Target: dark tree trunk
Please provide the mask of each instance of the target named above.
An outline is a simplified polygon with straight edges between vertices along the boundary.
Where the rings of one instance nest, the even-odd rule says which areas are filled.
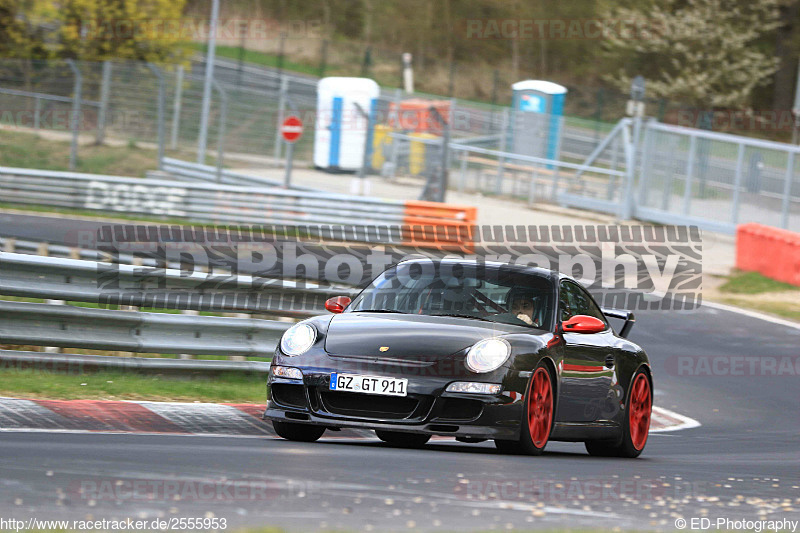
[[[798,64],[798,45],[800,45],[800,23],[797,18],[800,13],[800,1],[794,1],[780,6],[780,18],[782,25],[776,29],[776,40],[775,55],[779,60],[779,66],[774,76],[773,97],[773,110],[790,110],[793,104]]]

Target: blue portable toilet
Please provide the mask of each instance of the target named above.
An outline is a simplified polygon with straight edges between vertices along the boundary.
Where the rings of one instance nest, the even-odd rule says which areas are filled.
[[[362,167],[365,147],[371,149],[377,102],[381,90],[375,81],[365,78],[339,77],[328,77],[320,79],[317,85],[317,118],[315,129],[313,160],[315,167],[332,171],[356,171]],[[368,119],[363,118],[362,111],[369,115]]]
[[[564,103],[567,92],[566,88],[558,84],[542,80],[525,80],[512,84],[512,92],[511,151],[515,153],[558,160],[560,150]]]

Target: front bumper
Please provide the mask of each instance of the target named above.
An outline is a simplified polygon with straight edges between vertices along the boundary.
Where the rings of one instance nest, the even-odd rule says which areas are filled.
[[[408,397],[379,396],[360,393],[329,391],[330,370],[305,374],[303,380],[293,380],[269,376],[270,392],[264,419],[326,426],[333,429],[344,428],[377,429],[425,434],[486,439],[503,439],[514,440],[519,438],[522,404],[506,392],[494,395],[455,393],[445,392],[445,388],[453,379],[434,377],[419,377],[408,379]]]

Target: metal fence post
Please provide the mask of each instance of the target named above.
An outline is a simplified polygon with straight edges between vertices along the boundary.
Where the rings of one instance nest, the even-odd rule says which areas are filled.
[[[35,97],[34,121],[34,127],[37,131],[40,129],[41,109],[41,98]]]
[[[461,150],[460,178],[459,181],[458,191],[461,192],[465,191],[466,176],[468,160],[468,150]]]
[[[102,145],[104,141],[106,125],[107,121],[108,103],[110,91],[112,63],[107,60],[103,61],[102,70],[102,77],[100,99],[100,105],[98,117],[98,123],[96,137],[96,145]]]
[[[282,154],[282,137],[280,131],[280,129],[284,119],[286,103],[286,99],[288,92],[288,77],[282,74],[281,73],[278,104],[278,119],[276,124],[274,146],[274,157],[276,164],[279,164]]]
[[[158,168],[162,169],[165,150],[165,99],[166,95],[165,90],[165,79],[163,74],[159,68],[151,63],[147,63],[147,66],[158,80],[157,124],[158,150]]]
[[[178,139],[182,100],[184,69],[183,65],[178,65],[176,73],[175,92],[173,110],[171,132],[171,139],[170,146],[172,150],[177,149],[177,143]]]
[[[221,184],[222,181],[222,174],[224,158],[225,145],[226,127],[227,113],[228,97],[226,92],[220,83],[213,79],[213,86],[217,89],[220,94],[221,102],[221,107],[218,130],[217,160],[216,171],[216,181]]]
[[[693,135],[690,136],[690,146],[686,169],[686,174],[683,204],[683,213],[687,215],[689,214],[690,204],[690,200],[692,192],[692,178],[696,147],[696,137]]]
[[[630,219],[633,214],[633,196],[635,172],[636,148],[636,138],[630,129],[635,129],[635,125],[625,125],[622,131],[626,165],[624,190],[620,200],[620,218],[624,220]]]
[[[795,152],[791,151],[788,155],[787,167],[786,170],[782,204],[781,225],[782,229],[788,229],[790,204],[791,186],[793,181],[794,171],[794,164]]]
[[[69,170],[75,170],[77,163],[77,156],[79,136],[80,113],[82,84],[82,76],[80,71],[72,59],[65,60],[75,76],[73,101],[71,118],[70,123],[70,127],[72,131],[72,135],[69,164]]]
[[[646,204],[648,193],[649,178],[648,167],[652,145],[652,130],[648,127],[650,123],[649,120],[644,126],[644,134],[642,142],[641,159],[639,167],[640,173],[638,187],[638,198],[637,202],[640,206]],[[612,199],[612,192],[609,187],[609,194],[608,198]]]
[[[510,118],[511,108],[505,107],[502,115],[500,139],[500,151],[504,153],[507,151],[507,140]],[[502,194],[502,184],[504,172],[505,157],[501,156],[498,160],[497,173],[495,185],[495,194]]]
[[[451,99],[447,119],[444,125],[444,134],[442,138],[441,169],[441,174],[437,199],[440,202],[445,202],[449,179],[450,155],[449,147],[453,125],[454,117],[455,99]]]
[[[740,143],[738,146],[737,163],[736,162],[735,178],[733,194],[731,220],[732,224],[736,225],[738,220],[738,216],[740,196],[740,191],[743,172],[744,153],[745,151],[744,144]]]

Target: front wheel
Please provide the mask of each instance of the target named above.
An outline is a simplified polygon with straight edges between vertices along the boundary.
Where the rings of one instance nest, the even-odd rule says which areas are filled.
[[[399,432],[380,430],[375,430],[377,437],[383,441],[394,446],[401,447],[406,447],[410,448],[423,446],[425,444],[429,441],[430,435]]]
[[[313,442],[319,439],[325,431],[325,426],[320,426],[278,421],[272,421],[273,427],[277,435],[287,440],[303,442]]]
[[[640,368],[634,376],[628,395],[627,412],[623,422],[623,432],[622,437],[618,442],[600,441],[587,441],[585,444],[588,454],[595,456],[636,458],[642,453],[648,439],[652,408],[652,394],[650,382],[644,370]]]
[[[504,453],[509,453],[531,455],[541,455],[549,439],[553,424],[554,410],[554,393],[553,378],[548,366],[541,362],[532,376],[525,399],[525,406],[520,437],[518,441],[495,440],[495,444],[498,450]]]

